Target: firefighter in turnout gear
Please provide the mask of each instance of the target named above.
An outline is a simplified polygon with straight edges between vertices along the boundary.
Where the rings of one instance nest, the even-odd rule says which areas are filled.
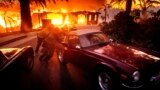
[[[60,36],[59,38],[60,32],[59,34],[59,29],[54,27],[53,25],[49,25],[51,26],[47,27],[44,40],[42,42],[42,48],[41,53],[42,53],[39,58],[40,61],[44,61],[48,62],[53,55],[54,51],[56,51],[63,48],[63,47],[60,42]]]

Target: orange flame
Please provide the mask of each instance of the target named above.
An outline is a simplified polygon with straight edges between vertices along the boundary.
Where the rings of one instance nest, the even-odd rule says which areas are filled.
[[[78,15],[78,24],[84,24],[82,25],[86,24],[86,19],[85,15]]]
[[[51,19],[52,21],[51,20],[52,24],[57,25],[61,25],[63,23],[62,19],[63,21],[63,16],[59,14],[49,14],[47,15],[48,19]]]
[[[2,16],[0,16],[0,24],[4,29],[6,27],[5,24],[4,20]]]

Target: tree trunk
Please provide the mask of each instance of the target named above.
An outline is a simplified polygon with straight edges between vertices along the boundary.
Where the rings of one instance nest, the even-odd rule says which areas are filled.
[[[126,3],[126,13],[129,17],[131,11],[132,5],[132,0],[127,0]]]
[[[145,8],[142,9],[142,14],[141,19],[144,21],[148,19],[147,9]]]
[[[31,30],[32,28],[32,23],[30,11],[30,5],[29,7],[30,3],[30,0],[19,0],[20,6],[21,22],[21,26],[20,29],[22,32],[26,32]]]

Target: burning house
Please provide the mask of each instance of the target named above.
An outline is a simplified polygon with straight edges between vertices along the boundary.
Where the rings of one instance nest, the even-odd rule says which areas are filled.
[[[35,16],[39,16],[38,17],[37,19],[39,20],[35,20],[33,21],[38,21],[36,22],[32,24],[40,23],[39,24],[39,26],[44,26],[46,24],[50,23],[55,25],[59,27],[59,26],[63,26],[68,25],[66,26],[81,25],[86,25],[97,24],[98,22],[98,17],[100,13],[99,12],[83,11],[79,11],[75,12],[66,12],[68,13],[60,12],[49,12],[35,13]],[[35,26],[37,25],[33,25]]]
[[[46,2],[47,7],[43,7],[35,5],[34,4],[30,5],[30,9],[32,18],[32,25],[34,29],[42,26],[47,23],[50,23],[60,27],[66,25],[70,26],[77,25],[96,24],[98,23],[99,12],[96,12],[97,9],[102,6],[103,3],[105,3],[105,0],[80,0],[82,1],[76,0],[71,0],[68,2],[64,2],[56,0],[56,4],[47,2],[47,4]],[[20,12],[20,7],[18,1],[16,4],[11,7],[8,8],[0,7],[0,33],[12,32],[20,30],[21,17]]]

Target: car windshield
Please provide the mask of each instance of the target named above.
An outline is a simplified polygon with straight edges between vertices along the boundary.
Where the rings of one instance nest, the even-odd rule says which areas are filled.
[[[88,47],[98,45],[104,44],[108,42],[109,42],[109,40],[106,36],[106,35],[101,32],[96,32],[98,33],[91,33],[83,35],[80,36],[80,41],[81,47]]]

